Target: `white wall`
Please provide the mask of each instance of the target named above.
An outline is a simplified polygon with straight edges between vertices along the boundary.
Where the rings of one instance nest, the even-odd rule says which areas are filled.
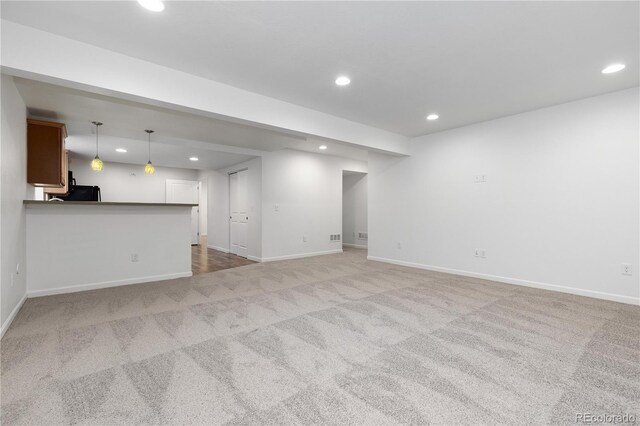
[[[291,150],[281,150],[267,154],[262,158],[263,244],[262,256],[265,261],[342,251],[341,242],[333,242],[329,240],[329,234],[342,233],[342,178],[343,170],[367,172],[366,163],[328,155]],[[303,236],[307,236],[307,241],[303,242]]]
[[[208,184],[208,246],[215,249],[229,252],[229,182],[228,173],[244,169],[248,170],[249,211],[248,232],[248,258],[255,260],[261,260],[262,256],[262,163],[261,158],[257,158],[217,171],[208,171],[204,173]]]
[[[343,177],[343,195],[342,218],[343,240],[343,244],[359,247],[367,247],[367,239],[363,239],[359,238],[359,233],[368,233],[368,206],[367,202],[368,182],[367,174],[345,174]]]
[[[113,202],[139,202],[162,203],[166,202],[166,179],[173,179],[198,181],[198,174],[196,170],[163,167],[157,166],[154,174],[148,175],[144,173],[144,164],[129,164],[109,162],[105,162],[103,170],[98,172],[91,169],[89,160],[71,157],[69,166],[78,185],[86,185],[99,186],[101,190],[102,201]]]
[[[369,255],[373,258],[486,277],[503,281],[634,303],[638,303],[640,294],[639,235],[639,105],[638,88],[618,92],[418,138],[412,141],[411,156],[403,159],[370,154],[369,193]],[[621,275],[621,263],[633,264],[634,276]],[[474,257],[474,248],[486,249],[486,259]],[[486,183],[474,183],[474,175],[486,174]]]
[[[208,240],[207,238],[208,247],[227,252],[229,251],[229,234],[228,230],[229,212],[229,187],[228,178],[226,173],[218,171],[204,171],[207,181],[208,197],[207,223],[208,229]]]
[[[25,243],[26,227],[25,211],[22,201],[34,197],[34,188],[26,183],[26,108],[11,77],[2,74],[1,81],[1,117],[0,164],[0,277],[0,316],[2,327],[0,334],[4,332],[17,312],[26,295],[26,247]],[[19,264],[19,273],[15,272]]]
[[[248,169],[250,209],[249,232],[249,259],[267,261],[341,251],[341,242],[329,242],[329,233],[342,233],[342,171],[347,170],[367,173],[366,163],[333,156],[290,150],[279,150],[223,170],[206,172],[208,187],[208,241],[209,247],[225,251],[229,251],[229,187],[228,172],[244,169]],[[307,241],[303,243],[303,236],[307,236]]]
[[[199,190],[199,230],[200,236],[207,236],[208,202],[208,191],[207,178],[198,171],[198,179],[200,183]]]
[[[191,254],[190,235],[191,207],[169,206],[142,206],[48,205],[30,205],[27,209],[27,256],[29,260],[27,272],[27,289],[30,297],[174,278],[191,276]],[[131,254],[138,254],[138,262],[132,262]]]

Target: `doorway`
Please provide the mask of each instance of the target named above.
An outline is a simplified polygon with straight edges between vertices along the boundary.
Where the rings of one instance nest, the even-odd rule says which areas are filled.
[[[230,224],[229,231],[230,253],[246,258],[248,257],[248,226],[249,216],[248,207],[249,203],[248,178],[248,169],[238,171],[229,173],[229,206],[230,210],[229,215]]]
[[[368,190],[367,173],[346,171],[343,171],[343,203],[342,220],[343,248],[364,249],[368,249]]]
[[[192,207],[191,218],[191,245],[199,245],[199,181],[180,180],[168,179],[166,181],[166,203],[191,204],[196,204],[196,206]]]

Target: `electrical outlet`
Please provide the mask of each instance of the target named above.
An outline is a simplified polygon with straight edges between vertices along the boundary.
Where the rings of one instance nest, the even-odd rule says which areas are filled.
[[[138,262],[139,260],[138,254],[136,252],[135,254],[131,254],[131,262]]]
[[[274,204],[274,211],[277,211],[275,212],[279,211],[279,206],[278,204]]]
[[[481,249],[481,258],[486,258],[486,249]]]
[[[402,249],[402,245],[399,241],[397,244],[397,249]]]
[[[486,249],[474,249],[474,257],[485,258],[486,258]]]
[[[624,275],[632,276],[632,265],[630,264],[621,264],[621,273]]]
[[[309,241],[308,240],[307,236],[306,235],[302,237],[302,241],[305,242]]]

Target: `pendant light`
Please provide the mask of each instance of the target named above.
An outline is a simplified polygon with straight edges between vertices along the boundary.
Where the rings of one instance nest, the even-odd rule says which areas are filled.
[[[92,170],[97,171],[101,171],[103,168],[103,161],[99,159],[98,150],[98,133],[99,125],[100,127],[103,123],[95,121],[92,121],[92,124],[96,126],[95,132],[96,136],[96,155],[94,159],[92,160],[91,165]]]
[[[148,133],[148,158],[149,158],[148,162],[145,167],[145,173],[150,175],[154,173],[155,172],[155,168],[152,163],[150,157],[150,152],[151,134],[155,131],[153,130],[146,130],[144,131]]]

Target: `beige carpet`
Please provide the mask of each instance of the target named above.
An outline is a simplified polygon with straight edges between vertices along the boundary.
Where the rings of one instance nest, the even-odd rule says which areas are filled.
[[[640,414],[640,307],[365,261],[364,251],[352,250],[344,254],[248,266],[184,279],[28,300],[1,343],[1,424],[363,424],[575,424],[577,413],[604,415]]]

